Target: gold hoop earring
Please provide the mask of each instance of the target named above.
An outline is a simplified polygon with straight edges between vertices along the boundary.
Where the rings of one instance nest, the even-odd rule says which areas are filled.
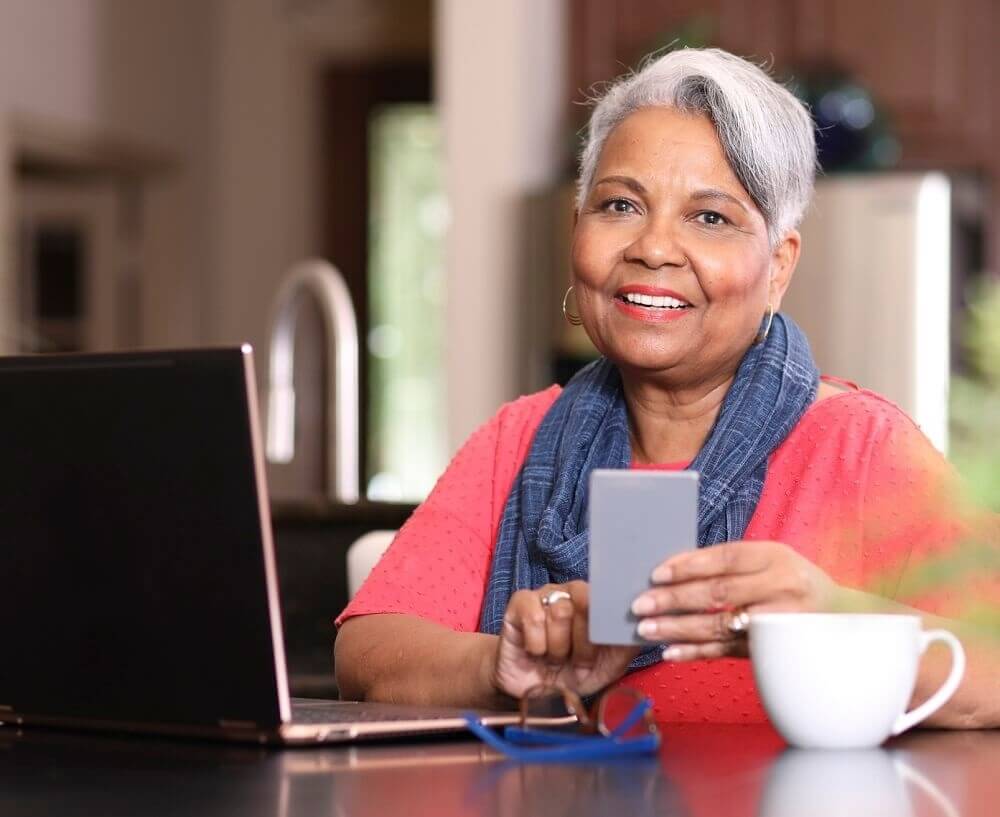
[[[773,306],[769,301],[768,306],[768,315],[766,325],[763,331],[757,335],[754,345],[758,345],[763,343],[767,340],[773,322],[774,314]]]
[[[567,311],[567,302],[570,294],[575,288],[574,286],[570,286],[565,293],[562,303],[562,312],[566,320],[570,325],[577,326],[581,325],[582,321],[580,317]]]

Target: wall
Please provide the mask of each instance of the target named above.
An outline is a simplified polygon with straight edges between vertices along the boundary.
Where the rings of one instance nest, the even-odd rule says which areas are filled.
[[[291,264],[321,251],[325,191],[322,187],[323,150],[321,68],[331,60],[356,61],[384,56],[426,53],[428,9],[425,0],[333,0],[321,3],[280,3],[273,0],[214,0],[218,8],[216,133],[212,158],[216,229],[208,312],[214,317],[205,338],[214,344],[250,340],[263,356],[266,351],[270,308],[280,280]]]
[[[427,52],[429,10],[424,0],[399,5],[391,0],[338,0],[317,5],[259,0],[0,0],[0,148],[10,143],[10,121],[26,119],[90,140],[101,140],[164,158],[172,169],[156,177],[145,200],[146,282],[143,321],[147,345],[237,342],[248,339],[263,348],[270,302],[286,266],[322,246],[318,237],[320,141],[317,81],[323,61]],[[0,162],[0,219],[9,205],[9,162]]]
[[[439,0],[436,7],[435,36],[436,94],[442,118],[445,143],[447,186],[452,216],[447,242],[447,367],[450,442],[455,449],[473,429],[521,391],[523,354],[519,347],[519,322],[524,309],[520,269],[527,195],[552,183],[558,176],[564,154],[564,117],[568,97],[565,84],[566,12],[564,1],[509,0],[499,3]]]
[[[146,269],[142,320],[145,345],[176,346],[249,340],[265,352],[269,308],[280,277],[291,263],[321,247],[318,71],[325,60],[413,54],[425,48],[427,4],[349,1],[298,5],[259,0],[0,0],[0,159],[0,216],[5,225],[3,259],[9,258],[9,122],[25,116],[84,133],[103,136],[164,156],[171,168],[151,181],[144,211]],[[452,447],[521,389],[519,333],[522,227],[526,195],[553,182],[565,154],[565,5],[563,0],[494,3],[438,0],[434,18],[436,91],[443,115],[453,221],[448,240],[448,349],[449,411]]]
[[[215,197],[212,205],[218,217],[210,307],[214,319],[207,335],[210,342],[225,343],[249,340],[263,355],[266,351],[269,310],[280,279],[292,263],[316,252],[321,243],[317,231],[319,144],[317,61],[277,12],[278,4],[257,0],[220,0],[220,36],[218,44],[219,103],[217,111],[218,129],[213,158]]]
[[[152,0],[4,0],[0,5],[0,130],[4,130],[0,167],[0,218],[4,219],[2,258],[6,293],[11,268],[10,165],[15,125],[26,121],[89,140],[105,140],[164,157],[171,168],[151,182],[143,213],[148,241],[143,253],[147,263],[143,305],[144,342],[149,345],[185,345],[198,341],[205,318],[200,312],[200,290],[207,274],[211,220],[206,173],[211,123],[213,14],[201,0],[177,0],[168,4]],[[1,299],[9,310],[10,297]]]

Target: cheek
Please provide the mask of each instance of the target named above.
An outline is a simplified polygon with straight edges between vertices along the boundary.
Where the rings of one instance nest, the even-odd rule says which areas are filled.
[[[699,280],[708,300],[717,302],[740,301],[755,297],[757,293],[766,291],[769,268],[767,262],[756,259],[751,263],[747,263],[746,255],[735,254],[724,256],[716,256],[711,263],[702,265]]]
[[[599,230],[579,225],[574,234],[571,252],[571,263],[575,277],[583,283],[601,283],[610,273],[615,255],[614,243],[608,241],[608,237]]]

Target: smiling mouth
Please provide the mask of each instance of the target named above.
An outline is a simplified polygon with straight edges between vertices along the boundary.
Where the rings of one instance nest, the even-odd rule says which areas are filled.
[[[616,299],[632,306],[643,307],[655,310],[682,310],[692,307],[687,302],[668,296],[660,296],[648,295],[632,292],[628,292],[621,295],[616,296]]]

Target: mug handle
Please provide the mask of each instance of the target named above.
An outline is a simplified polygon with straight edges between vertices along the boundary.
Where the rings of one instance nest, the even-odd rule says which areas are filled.
[[[938,640],[948,645],[952,653],[952,665],[950,673],[942,685],[929,699],[912,711],[904,713],[897,718],[892,727],[891,736],[899,735],[931,715],[950,699],[959,685],[964,674],[966,661],[964,650],[960,642],[951,632],[939,629],[920,632],[920,654],[923,655],[929,645]]]

